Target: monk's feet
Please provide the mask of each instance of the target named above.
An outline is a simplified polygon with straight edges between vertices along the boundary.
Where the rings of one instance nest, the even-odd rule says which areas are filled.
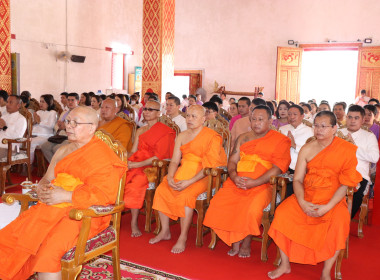
[[[171,239],[171,235],[170,232],[163,233],[165,232],[161,231],[157,236],[149,240],[150,245],[151,244],[155,244],[161,241],[165,240],[169,240]]]
[[[247,258],[251,256],[251,244],[252,238],[251,236],[247,236],[243,241],[241,246],[239,252],[238,256],[242,258]]]
[[[142,234],[137,225],[131,225],[132,233],[131,232],[131,237],[140,237]]]
[[[234,256],[238,254],[239,252],[239,248],[242,241],[238,241],[240,242],[236,242],[232,244],[232,248],[226,253],[230,256]]]
[[[278,268],[270,272],[268,272],[268,277],[271,279],[276,279],[280,277],[284,274],[287,274],[291,272],[291,269],[289,265],[281,264]]]
[[[183,238],[179,237],[179,239],[178,239],[176,244],[173,247],[171,251],[172,253],[177,254],[181,253],[185,251],[186,243],[186,238]]]

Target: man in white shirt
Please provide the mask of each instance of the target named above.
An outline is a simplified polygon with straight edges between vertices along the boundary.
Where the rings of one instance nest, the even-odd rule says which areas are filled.
[[[61,102],[63,111],[65,111],[69,110],[68,105],[68,93],[66,92],[62,92],[60,95]]]
[[[5,114],[7,113],[6,104],[7,104],[8,94],[5,90],[0,90],[0,117]]]
[[[290,152],[291,158],[291,162],[289,166],[289,170],[288,170],[290,174],[294,174],[295,167],[297,162],[299,152],[302,147],[306,142],[309,137],[315,136],[312,128],[308,126],[303,123],[304,115],[304,111],[302,107],[298,105],[291,105],[288,110],[288,120],[289,124],[280,127],[280,132],[285,135],[289,137],[291,141],[291,147]],[[293,194],[293,187],[290,183],[287,188],[287,196]]]
[[[59,135],[66,136],[65,124],[65,120],[71,110],[77,107],[79,102],[79,95],[76,93],[70,93],[67,98],[68,102],[68,106],[69,110],[62,112],[54,128],[55,135]],[[64,141],[63,143],[59,144],[53,143],[48,141],[41,145],[41,149],[46,159],[50,162],[55,152],[63,145],[67,144],[69,142]]]
[[[161,103],[161,112],[162,114],[166,114],[167,102],[168,98],[174,95],[170,92],[166,92],[165,96],[165,100]]]
[[[179,127],[181,132],[182,132],[188,129],[187,128],[186,120],[183,116],[179,114],[180,104],[180,100],[177,96],[171,96],[167,99],[166,104],[166,113],[172,121],[174,121]]]
[[[20,97],[15,95],[8,96],[8,102],[6,106],[7,113],[3,115],[0,119],[0,158],[6,157],[8,150],[8,144],[2,144],[2,139],[11,139],[22,138],[26,130],[27,126],[27,122],[25,118],[18,112],[21,106],[21,102]]]
[[[358,163],[356,170],[361,174],[363,179],[358,186],[356,192],[354,193],[353,200],[351,217],[353,218],[359,209],[361,205],[364,194],[368,191],[368,187],[371,182],[369,174],[370,168],[370,163],[376,163],[379,158],[379,149],[377,140],[375,135],[370,131],[365,130],[361,128],[364,122],[365,111],[360,105],[352,105],[348,110],[346,119],[347,127],[339,130],[350,140],[352,140],[358,148],[356,152]]]

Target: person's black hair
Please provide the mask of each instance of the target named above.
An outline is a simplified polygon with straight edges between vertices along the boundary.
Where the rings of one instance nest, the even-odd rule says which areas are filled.
[[[185,99],[187,98],[187,95],[184,94],[183,96],[182,94],[182,98]]]
[[[311,111],[311,107],[308,103],[304,103],[306,104],[301,105],[307,107],[309,111]]]
[[[139,104],[139,96],[137,94],[133,94],[130,99],[132,102],[132,100],[136,101],[136,104]]]
[[[260,92],[256,95],[260,95],[264,96],[264,93],[262,92]]]
[[[277,101],[276,100],[272,100],[272,102],[273,102],[275,107],[279,106],[278,105]]]
[[[274,113],[274,106],[272,102],[270,101],[266,101],[266,105],[271,109],[271,115],[275,114]]]
[[[366,94],[366,90],[364,89],[362,89],[360,93],[361,94]]]
[[[323,104],[328,106],[329,110],[330,112],[331,110],[331,108],[329,103],[328,102],[324,102],[322,101],[319,106],[323,105]]]
[[[69,92],[68,97],[73,97],[77,100],[79,100],[80,99],[78,94],[74,92],[71,93],[70,94]]]
[[[66,97],[67,98],[68,97],[68,93],[67,92],[63,92],[59,95],[63,96],[62,95]]]
[[[371,98],[368,102],[369,103],[373,101],[377,103],[378,104],[380,104],[379,100],[375,98]]]
[[[218,107],[214,102],[210,101],[206,102],[202,105],[202,106],[208,109],[210,109],[216,112],[218,112]]]
[[[89,92],[88,93],[90,97],[96,96],[95,95],[95,93],[91,91]]]
[[[228,100],[230,101],[233,100],[234,102],[232,103],[236,103],[236,98],[232,97]]]
[[[314,117],[314,122],[315,124],[315,120],[319,117],[321,117],[325,116],[329,117],[330,121],[330,125],[335,126],[336,126],[337,122],[337,121],[336,117],[334,113],[330,111],[321,111],[317,113],[315,119]]]
[[[337,106],[342,106],[344,111],[346,110],[347,104],[344,102],[338,102],[334,104],[333,109]]]
[[[91,97],[96,99],[98,103],[101,103],[103,99],[102,100],[101,96],[97,95],[95,95]]]
[[[123,112],[124,110],[125,108],[126,110],[126,104],[125,95],[123,94],[116,94],[117,98],[118,96],[119,98],[120,99],[122,103],[121,104],[120,111],[118,112]]]
[[[208,101],[211,102],[215,102],[221,105],[223,104],[223,102],[221,98],[219,96],[215,95]]]
[[[220,95],[224,95],[226,98],[226,95],[223,91]]]
[[[232,106],[236,106],[237,110],[238,108],[238,103],[232,103],[231,102],[230,107]]]
[[[289,101],[289,103],[290,105],[294,105],[295,103],[293,101]]]
[[[305,114],[304,113],[304,109],[299,105],[296,104],[292,105],[287,109],[290,110],[291,108],[295,108],[298,109],[301,115]]]
[[[30,102],[27,96],[25,95],[20,95],[20,98],[23,103],[25,103],[24,107],[27,108],[29,107],[30,103]]]
[[[260,98],[256,98],[252,99],[252,104],[256,105],[254,106],[265,105],[266,107],[266,101],[264,99]]]
[[[378,112],[377,108],[373,105],[365,105],[363,108],[368,110],[373,113],[374,116],[376,116]]]
[[[268,119],[271,119],[272,115],[271,113],[271,109],[266,105],[258,105],[252,109],[251,116],[255,110],[265,110],[268,116]]]
[[[91,106],[91,102],[90,95],[86,92],[84,92],[81,94],[85,96],[85,104],[83,105],[87,106]]]
[[[50,111],[55,109],[54,99],[53,95],[49,94],[43,94],[45,95],[41,95],[41,99],[42,97],[47,104],[49,106],[47,107],[47,111]]]
[[[180,99],[176,96],[172,95],[167,99],[169,100],[173,100],[176,105],[179,106],[181,103]]]
[[[28,99],[29,101],[31,97],[31,93],[28,91],[22,91],[20,95],[21,96],[26,96]]]
[[[351,112],[359,112],[363,118],[365,116],[365,112],[364,108],[359,105],[353,105],[348,108],[348,113]]]
[[[103,101],[108,97],[104,94],[101,94],[100,96]]]
[[[158,96],[154,95],[150,95],[148,99],[149,100],[153,100],[158,102],[159,101]]]
[[[4,101],[6,102],[9,96],[7,92],[4,90],[0,90],[0,97],[3,98]]]
[[[316,102],[312,102],[309,104],[310,106],[313,105],[317,108],[315,109],[318,109],[318,106]]]
[[[279,109],[281,105],[285,105],[288,109],[290,106],[290,104],[285,100],[281,100],[278,104],[277,109],[275,113],[277,119],[278,119],[280,118],[279,113]]]
[[[243,101],[245,101],[249,107],[251,104],[251,100],[247,97],[241,97],[238,101],[238,102]]]
[[[197,99],[195,95],[189,95],[188,98],[189,100],[191,98],[195,100],[196,102]]]

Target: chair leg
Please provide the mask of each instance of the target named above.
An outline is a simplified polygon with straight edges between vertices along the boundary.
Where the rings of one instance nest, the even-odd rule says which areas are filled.
[[[64,267],[62,267],[61,272],[62,280],[76,280],[82,269],[82,265],[80,265],[80,266],[68,268]]]
[[[268,239],[269,241],[268,231],[270,226],[269,219],[263,219],[262,223],[263,227],[262,240],[261,257],[261,261],[266,262],[268,259],[267,251],[268,247]]]
[[[368,196],[364,196],[363,199],[360,209],[359,219],[358,228],[358,236],[359,238],[363,238],[364,237],[363,230],[363,226],[365,222],[366,217],[368,213]]]
[[[0,196],[5,192],[6,180],[7,177],[9,182],[9,173],[8,173],[10,166],[2,166],[2,169],[0,175]]]
[[[113,279],[121,280],[120,263],[120,256],[119,247],[115,247],[117,248],[112,249],[112,253],[113,269]]]
[[[158,212],[157,210],[154,210],[155,214],[156,224],[156,228],[154,232],[154,234],[158,235],[157,234],[161,231],[161,224]]]
[[[195,209],[197,212],[197,229],[196,246],[198,247],[202,247],[203,245],[203,223],[205,212],[204,206],[202,201],[199,205],[197,201],[196,209]]]
[[[152,211],[153,197],[154,193],[153,193],[149,190],[147,190],[145,197],[145,212],[146,216],[145,221],[145,232],[149,232],[148,233],[151,231],[151,227]]]
[[[342,249],[339,254],[336,261],[335,270],[335,279],[337,280],[341,280],[342,278],[341,270],[341,266],[344,254],[345,254],[345,249]]]
[[[32,180],[32,167],[30,161],[27,163],[27,170],[28,178],[31,182]]]

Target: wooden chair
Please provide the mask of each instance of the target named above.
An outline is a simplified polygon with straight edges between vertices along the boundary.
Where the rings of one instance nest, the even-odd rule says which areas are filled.
[[[303,119],[302,122],[304,124],[309,127],[312,127],[314,125],[312,123],[307,120]]]
[[[225,127],[229,127],[229,122],[225,119],[219,114],[217,114],[216,117],[216,119],[222,123]]]
[[[203,171],[205,176],[208,177],[208,183],[206,192],[200,194],[197,198],[196,203],[195,210],[197,214],[197,223],[191,225],[197,227],[196,242],[196,247],[203,247],[203,236],[209,231],[204,231],[203,221],[204,219],[205,213],[209,205],[210,201],[213,196],[215,191],[213,187],[220,185],[223,174],[226,174],[226,168],[221,167],[219,168],[205,168]],[[214,130],[220,134],[223,140],[223,146],[225,150],[227,157],[229,156],[230,145],[231,141],[231,136],[228,127],[224,127],[221,123],[216,120],[210,120],[205,122],[204,126],[206,126]],[[162,168],[160,175],[161,179],[166,175],[169,163],[169,161],[157,161],[155,165]],[[156,213],[156,218],[157,220],[155,234],[158,234],[161,229],[161,225],[160,225],[157,212]]]
[[[54,100],[54,109],[57,113],[57,119],[58,119],[63,111],[63,109],[60,103],[56,100]]]
[[[136,112],[131,105],[127,103],[125,106],[129,113],[129,117],[133,120],[135,120],[136,114]]]
[[[114,279],[121,279],[120,272],[119,240],[120,236],[120,229],[121,213],[124,208],[124,203],[123,199],[125,182],[125,174],[119,182],[117,196],[115,204],[104,206],[95,205],[85,209],[70,209],[69,216],[72,220],[82,221],[80,232],[76,246],[71,249],[62,257],[61,262],[62,280],[71,280],[76,279],[82,269],[82,265],[89,260],[107,252],[112,250]],[[38,201],[37,194],[33,191],[26,194],[4,194],[1,199],[6,203],[11,204],[18,200],[21,204],[21,212],[27,210],[29,203]],[[111,223],[109,227],[91,239],[88,239],[92,218],[100,217],[112,215]],[[125,148],[118,141],[114,141],[111,135],[101,130],[94,134],[102,140],[124,161]]]
[[[147,176],[149,184],[145,194],[145,231],[150,233],[151,229],[152,220],[153,208],[152,210],[154,194],[156,189],[166,174],[169,163],[169,160],[153,160],[153,167],[144,168],[144,172]],[[180,132],[180,127],[174,123],[168,116],[164,115],[159,118],[158,121],[166,125],[175,130],[177,137]],[[155,217],[156,225],[158,222],[158,214],[156,214]]]
[[[12,166],[22,164],[27,164],[27,170],[28,178],[31,179],[31,173],[30,150],[32,134],[32,125],[33,121],[32,118],[32,114],[25,108],[21,108],[20,112],[26,119],[27,123],[27,127],[23,138],[19,139],[3,139],[2,142],[4,144],[8,144],[8,153],[6,157],[0,159],[0,195],[2,195],[6,190],[17,185],[12,184],[9,174],[9,171]],[[14,151],[15,144],[21,145],[18,152],[18,150]],[[6,179],[8,179],[8,186],[6,186]]]
[[[34,98],[31,98],[30,101],[28,108],[29,109],[31,109],[35,111],[36,113],[39,109],[40,110],[39,102]]]
[[[233,119],[232,118],[231,114],[229,112],[222,108],[219,109],[219,114],[225,117],[229,120]]]

